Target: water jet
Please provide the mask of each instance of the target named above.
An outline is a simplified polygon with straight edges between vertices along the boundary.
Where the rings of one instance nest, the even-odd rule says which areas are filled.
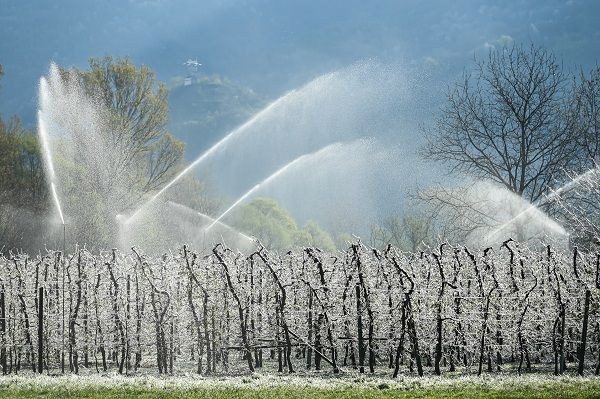
[[[256,121],[290,96],[295,91],[290,91],[270,104],[247,121],[227,134],[219,141],[203,153],[194,161],[178,174],[161,189],[135,211],[131,215],[125,222],[127,224],[131,222],[142,210],[158,198],[167,190],[197,166],[224,147],[233,139],[242,132],[244,132],[247,127],[256,122]]]
[[[486,236],[489,238],[495,236],[512,224],[529,213],[535,213],[536,211],[541,212],[538,207],[545,205],[558,198],[564,193],[570,190],[582,180],[597,172],[598,168],[596,167],[578,175],[556,190],[551,190],[549,194],[544,196],[543,198],[531,204],[526,208],[515,216],[492,231]]]
[[[255,185],[241,196],[219,216],[205,229],[205,232],[209,231],[212,227],[228,214],[242,202],[256,192],[262,187],[273,181],[290,169],[313,157],[315,157],[328,152],[334,149],[339,149],[342,144],[340,143],[334,143],[318,150],[312,153],[302,155],[286,164],[273,173],[265,179]]]

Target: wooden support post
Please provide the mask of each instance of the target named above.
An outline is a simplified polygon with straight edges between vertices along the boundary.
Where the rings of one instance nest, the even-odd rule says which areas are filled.
[[[360,287],[357,283],[355,286],[356,301],[357,313],[357,324],[358,340],[359,362],[359,372],[364,373],[365,348],[364,341],[362,319],[362,311],[360,293]]]
[[[583,377],[584,369],[584,363],[586,344],[588,324],[589,314],[590,301],[591,297],[591,291],[586,289],[586,294],[585,298],[584,309],[583,323],[582,327],[581,344],[579,354],[578,374]]]
[[[44,305],[44,291],[43,287],[39,287],[38,292],[39,290],[38,297],[38,360],[38,371],[41,375],[43,372],[43,366],[44,352],[43,343],[44,339],[43,334],[44,327],[43,329]]]
[[[6,316],[5,297],[5,293],[3,290],[0,294],[0,333],[2,336],[2,347],[0,350],[0,362],[2,365],[2,371],[5,376],[7,373],[7,362],[6,343],[5,345],[6,337]]]

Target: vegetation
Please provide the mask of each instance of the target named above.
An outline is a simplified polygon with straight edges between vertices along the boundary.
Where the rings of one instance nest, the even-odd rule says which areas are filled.
[[[429,140],[422,153],[426,157],[446,164],[450,172],[497,184],[527,201],[537,203],[554,217],[576,228],[570,232],[574,242],[581,246],[595,245],[600,215],[599,201],[589,200],[600,194],[594,179],[585,180],[584,195],[571,195],[563,201],[546,202],[543,198],[574,177],[594,167],[600,152],[599,128],[600,68],[596,67],[589,73],[570,74],[550,51],[539,47],[514,45],[490,50],[488,57],[477,61],[474,70],[452,87],[434,127],[427,132]],[[159,82],[147,66],[136,67],[128,59],[91,58],[88,70],[63,71],[64,80],[76,80],[87,95],[104,109],[102,117],[109,123],[102,129],[110,146],[121,148],[116,159],[105,162],[109,176],[119,176],[122,181],[110,178],[101,192],[115,194],[114,184],[135,188],[136,195],[128,195],[119,202],[119,212],[132,207],[144,196],[161,188],[182,166],[184,145],[167,132],[169,107],[166,86]],[[410,252],[434,243],[438,235],[461,243],[480,226],[489,226],[490,218],[478,208],[481,199],[470,200],[466,187],[449,188],[440,186],[421,190],[414,198],[413,210],[390,215],[371,227],[370,243],[381,248],[390,242]],[[15,120],[0,124],[4,138],[0,144],[6,153],[22,154],[21,161],[5,159],[0,191],[3,195],[4,241],[7,248],[24,247],[19,237],[27,235],[26,223],[11,222],[8,214],[26,220],[28,215],[42,215],[48,206],[35,139]],[[280,206],[268,199],[260,199],[239,208],[233,224],[243,232],[260,238],[267,247],[277,249],[313,244],[328,250],[345,245],[341,232],[326,233],[313,221],[302,227]],[[240,95],[256,106],[261,103],[253,93],[240,91],[228,82],[215,78],[204,78],[189,86],[177,86],[175,97],[179,107],[184,104],[195,113],[209,107],[199,124],[190,128],[223,129],[222,119],[241,119],[251,111],[243,107],[230,118],[223,115],[222,102],[233,103],[236,109]],[[71,183],[65,185],[63,194],[91,221],[102,221],[110,213],[93,206],[98,200],[86,195],[106,195],[84,187],[94,176],[82,176],[83,170],[76,166],[80,159],[59,158],[57,162],[69,172]],[[168,198],[209,215],[213,215],[220,200],[208,193],[208,179],[185,178]],[[109,234],[86,229],[71,233],[80,241]],[[195,101],[199,91],[214,98],[215,104]],[[179,114],[177,129],[186,129],[188,121]],[[29,169],[28,175],[21,172],[25,161]],[[20,174],[21,184],[14,184],[14,176]],[[213,117],[220,120],[217,127],[210,124]],[[516,238],[525,239],[523,231],[518,230]]]
[[[264,106],[264,100],[251,90],[243,87],[239,87],[225,78],[217,76],[194,77],[191,85],[184,85],[182,78],[174,81],[169,81],[169,129],[177,137],[186,143],[186,155],[188,159],[194,159],[203,151],[223,137],[227,133],[247,120]]]
[[[598,65],[600,1],[512,0],[503,8],[496,2],[384,2],[368,10],[358,1],[280,3],[274,0],[211,2],[129,0],[121,5],[71,1],[46,7],[0,0],[0,109],[0,242],[0,398],[205,398],[600,398],[600,69]],[[463,74],[442,93],[443,85],[467,64]],[[90,54],[107,51],[116,54],[86,59]],[[49,71],[37,79],[50,59]]]
[[[87,96],[99,102],[111,113],[106,117],[110,121],[107,131],[111,133],[110,143],[118,148],[122,148],[121,157],[116,163],[114,173],[119,174],[127,173],[132,169],[139,170],[137,177],[141,182],[142,194],[161,187],[175,172],[183,156],[184,144],[177,140],[166,131],[168,116],[168,92],[165,85],[157,81],[154,73],[146,66],[137,67],[128,60],[106,57],[102,59],[92,58],[89,63],[90,67],[89,71],[71,71],[78,76]]]
[[[184,144],[173,137],[166,131],[168,111],[167,91],[165,86],[156,80],[154,73],[145,66],[137,67],[125,59],[114,59],[108,57],[101,59],[90,59],[89,70],[84,71],[76,69],[64,70],[53,66],[47,79],[42,84],[40,94],[40,119],[47,128],[63,134],[53,134],[49,143],[58,182],[56,189],[61,200],[62,209],[67,218],[69,241],[105,247],[115,245],[116,215],[125,212],[139,203],[143,196],[160,188],[181,168]]]
[[[538,206],[560,220],[585,231],[570,231],[578,244],[588,246],[594,242],[592,229],[600,221],[596,207],[570,206],[568,212],[555,201],[545,201],[547,196],[579,175],[595,167],[598,160],[600,141],[599,129],[600,71],[596,66],[589,74],[582,72],[577,76],[569,74],[550,51],[536,46],[509,45],[491,49],[487,58],[477,60],[473,72],[465,72],[464,78],[449,89],[446,101],[433,127],[425,132],[429,140],[422,150],[424,157],[447,165],[449,174],[495,184]],[[436,231],[444,231],[446,238],[462,242],[481,225],[488,226],[495,221],[480,209],[481,199],[470,199],[467,187],[450,188],[439,186],[421,190],[417,196],[421,206],[425,204],[429,209],[424,216],[424,220],[436,219]],[[523,228],[519,227],[515,238],[524,241]],[[393,227],[385,223],[380,226],[393,236]],[[587,228],[576,221],[587,220]]]
[[[434,245],[436,241],[435,236],[435,226],[433,220],[433,216],[425,213],[414,210],[406,210],[403,215],[391,215],[387,217],[379,224],[375,224],[371,226],[370,237],[369,241],[371,246],[378,248],[382,248],[389,244],[391,244],[406,251],[415,252],[428,246]]]
[[[564,169],[574,168],[579,160],[572,122],[568,116],[568,98],[571,94],[568,89],[565,74],[553,54],[544,49],[532,46],[528,48],[515,45],[490,51],[488,58],[477,63],[474,75],[468,74],[452,89],[424,153],[427,157],[448,164],[452,171],[463,172],[478,178],[490,179],[533,202],[539,199],[555,181],[560,180]]]
[[[542,252],[526,249],[509,240],[499,247],[476,252],[442,243],[437,249],[409,253],[388,245],[382,252],[355,242],[343,253],[329,253],[313,247],[277,252],[260,247],[245,255],[218,244],[210,251],[195,252],[187,246],[157,257],[143,254],[140,250],[93,253],[83,248],[63,258],[59,251],[31,258],[24,254],[0,257],[0,314],[6,323],[0,323],[0,367],[5,375],[30,370],[36,373],[101,373],[174,375],[182,372],[208,375],[234,372],[295,373],[308,369],[326,375],[350,372],[369,375],[383,373],[394,378],[401,376],[446,375],[600,374],[600,348],[598,298],[600,288],[598,255],[545,248]]]
[[[47,206],[47,189],[37,137],[34,133],[24,128],[18,117],[14,116],[8,120],[3,120],[0,114],[0,253],[9,248],[32,248],[38,245],[42,239],[36,220],[45,213]],[[3,69],[0,63],[0,79],[3,74]]]
[[[260,239],[268,249],[283,250],[301,246],[316,246],[326,250],[334,250],[335,246],[329,234],[324,231],[314,221],[310,221],[300,229],[293,217],[274,200],[269,198],[258,198],[240,207],[234,217],[233,225],[239,229]]]
[[[89,147],[69,149],[72,143],[56,142],[55,162],[63,181],[59,188],[67,215],[81,215],[81,221],[71,220],[69,230],[70,241],[103,246],[115,244],[109,238],[115,234],[106,225],[105,220],[137,204],[143,196],[159,189],[181,169],[184,145],[167,132],[169,106],[166,86],[156,80],[154,73],[146,66],[136,67],[128,59],[91,58],[88,70],[60,70],[60,84],[71,87],[73,101],[81,101],[79,91],[83,92],[99,115],[80,116],[83,125],[65,126],[65,130],[89,136],[72,138],[75,143],[90,140]],[[0,121],[0,153],[4,154],[0,162],[0,242],[4,251],[18,248],[33,251],[42,248],[48,237],[38,224],[41,219],[48,217],[49,200],[37,136],[21,127],[17,117],[8,122]],[[260,199],[243,207],[238,214],[236,223],[241,230],[261,238],[269,247],[281,249],[299,245],[317,245],[328,250],[335,248],[331,237],[314,222],[309,222],[301,229],[291,216],[272,200]],[[166,193],[166,198],[209,215],[216,212],[218,199],[209,193],[208,178],[199,179],[192,176],[187,176],[177,183],[177,188]],[[178,98],[190,89],[193,85],[178,89]],[[145,229],[164,229],[160,222]],[[90,159],[90,152],[101,152]],[[71,123],[58,118],[57,123]],[[110,209],[101,208],[105,201]],[[79,167],[91,163],[91,167]]]
[[[600,67],[595,67],[588,76],[581,70],[578,82],[574,86],[574,99],[571,105],[571,112],[577,144],[581,151],[578,157],[583,167],[596,168],[600,160]],[[577,189],[570,194],[565,196],[564,200],[558,202],[559,213],[565,224],[572,227],[573,235],[578,243],[592,243],[596,246],[600,246],[600,199],[600,180],[597,172],[587,173],[583,179],[576,173],[570,173],[570,178],[578,181]]]
[[[421,384],[413,380],[398,384],[388,380],[346,382],[347,380],[328,382],[324,380],[311,380],[311,385],[306,385],[284,379],[262,383],[262,377],[248,378],[242,382],[232,377],[219,383],[209,380],[194,384],[187,383],[182,386],[178,381],[165,380],[160,383],[151,379],[132,379],[115,384],[112,380],[108,381],[82,378],[74,381],[60,377],[34,386],[26,378],[0,380],[0,393],[3,398],[36,398],[42,396],[46,398],[185,398],[312,398],[366,398],[397,399],[420,398],[426,399],[453,398],[496,399],[496,398],[543,399],[563,398],[572,399],[597,398],[597,393],[600,389],[600,382],[596,379],[583,379],[499,381],[478,382],[470,380],[440,381],[430,384]],[[232,385],[226,386],[227,380]]]

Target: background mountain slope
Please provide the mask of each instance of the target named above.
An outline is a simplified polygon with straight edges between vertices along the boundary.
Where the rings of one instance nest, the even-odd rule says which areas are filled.
[[[229,131],[245,121],[264,104],[264,100],[250,89],[238,86],[228,80],[218,76],[202,77],[194,79],[191,85],[183,85],[182,79],[174,79],[177,83],[170,88],[169,96],[170,118],[170,131],[181,140],[186,143],[186,158],[192,159],[219,139]]]

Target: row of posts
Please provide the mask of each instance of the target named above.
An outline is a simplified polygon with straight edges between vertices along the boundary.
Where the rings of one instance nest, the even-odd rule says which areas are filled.
[[[40,375],[43,371],[44,348],[43,345],[44,322],[43,324],[44,314],[44,288],[39,286],[38,293],[38,317],[37,341],[38,343],[37,370]],[[583,376],[584,368],[584,362],[588,324],[590,302],[591,296],[590,290],[586,290],[585,296],[582,338],[579,355],[578,374]],[[7,366],[6,345],[4,345],[4,340],[6,332],[6,318],[5,291],[0,291],[0,334],[3,344],[0,350],[0,362],[2,366],[2,370],[3,374],[7,374]]]

